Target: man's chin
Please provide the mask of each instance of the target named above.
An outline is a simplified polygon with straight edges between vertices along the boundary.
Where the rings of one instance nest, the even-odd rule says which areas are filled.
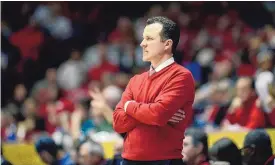
[[[144,57],[142,58],[143,62],[150,62],[150,60],[148,58]]]

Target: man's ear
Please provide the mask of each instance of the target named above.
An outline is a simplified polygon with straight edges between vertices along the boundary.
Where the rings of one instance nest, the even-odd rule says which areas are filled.
[[[196,148],[197,154],[199,154],[203,152],[203,145],[204,144],[201,143],[197,144]]]
[[[169,39],[165,41],[165,48],[166,50],[170,48],[172,49],[172,47],[173,41],[170,39]]]

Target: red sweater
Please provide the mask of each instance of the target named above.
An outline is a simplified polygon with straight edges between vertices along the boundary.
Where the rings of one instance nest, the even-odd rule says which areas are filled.
[[[231,124],[238,124],[241,126],[251,129],[261,128],[265,127],[265,119],[264,112],[256,106],[256,99],[253,99],[241,107],[236,109],[234,113],[231,114],[227,114],[226,118],[228,119]]]
[[[192,118],[192,105],[194,100],[195,90],[195,83],[192,74],[185,68],[175,63],[173,63],[149,77],[149,73],[147,72],[133,77],[128,84],[120,102],[119,103],[116,108],[113,115],[114,119],[113,126],[115,131],[119,133],[127,133],[124,143],[124,150],[122,156],[124,159],[146,161],[154,160],[177,159],[181,158],[182,144],[184,136],[184,132],[189,122]],[[180,109],[185,110],[185,119],[177,124],[171,124],[167,121]],[[129,102],[126,113],[124,110],[124,105],[128,100],[133,100],[137,102]]]

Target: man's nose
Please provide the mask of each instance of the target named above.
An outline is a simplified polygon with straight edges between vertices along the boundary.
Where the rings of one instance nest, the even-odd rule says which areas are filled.
[[[140,44],[141,47],[145,47],[146,45],[145,41],[143,40]]]

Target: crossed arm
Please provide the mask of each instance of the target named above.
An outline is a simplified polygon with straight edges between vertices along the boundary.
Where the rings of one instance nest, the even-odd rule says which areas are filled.
[[[194,97],[194,81],[191,73],[182,73],[173,76],[175,76],[165,87],[156,99],[154,103],[140,103],[133,101],[133,96],[131,88],[131,83],[133,80],[131,79],[123,95],[121,100],[117,106],[113,115],[114,119],[114,128],[118,133],[122,133],[127,132],[133,129],[137,124],[142,123],[149,125],[153,125],[162,126],[166,125],[169,119],[181,108],[189,101],[193,101]],[[124,106],[127,101],[132,101],[128,103],[125,113]]]

